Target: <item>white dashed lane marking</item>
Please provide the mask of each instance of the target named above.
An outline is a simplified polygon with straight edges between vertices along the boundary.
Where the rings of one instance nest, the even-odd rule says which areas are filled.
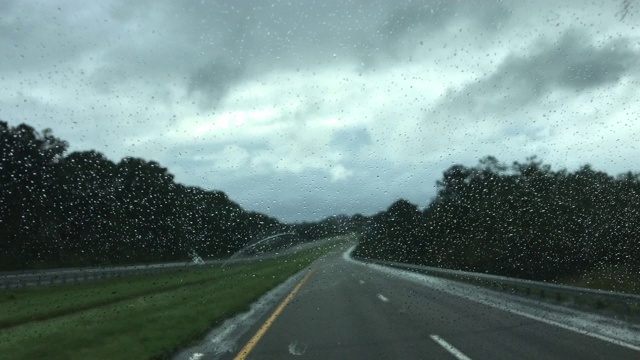
[[[457,359],[460,360],[471,360],[470,358],[450,344],[441,338],[437,335],[430,335],[430,338],[440,345]]]

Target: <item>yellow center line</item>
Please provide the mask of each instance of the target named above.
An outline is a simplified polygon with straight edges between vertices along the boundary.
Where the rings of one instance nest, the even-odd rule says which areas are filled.
[[[299,290],[309,278],[314,271],[310,271],[304,278],[300,280],[300,281],[272,314],[265,322],[234,359],[237,360],[245,360],[248,355],[261,339],[287,305],[289,304]]]

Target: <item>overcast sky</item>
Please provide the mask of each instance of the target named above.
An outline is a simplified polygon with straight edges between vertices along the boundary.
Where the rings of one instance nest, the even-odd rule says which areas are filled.
[[[611,173],[640,169],[639,72],[640,36],[640,4],[620,1],[458,1],[260,1],[4,1],[0,1],[0,119],[15,125],[25,122],[39,129],[52,128],[55,135],[70,142],[70,151],[96,149],[115,161],[127,155],[161,162],[181,183],[225,191],[245,208],[264,212],[285,221],[315,220],[335,213],[375,213],[401,196],[423,207],[435,193],[435,181],[454,163],[473,165],[486,154],[508,163],[536,154],[555,168],[574,169],[586,163]]]

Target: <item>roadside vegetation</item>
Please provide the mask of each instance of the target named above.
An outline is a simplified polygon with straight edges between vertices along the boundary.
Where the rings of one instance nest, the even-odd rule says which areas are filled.
[[[619,265],[617,266],[610,266],[602,268],[594,269],[586,273],[576,276],[558,279],[555,283],[573,286],[612,291],[640,295],[640,273],[626,266]]]
[[[132,277],[90,284],[7,291],[0,294],[0,353],[12,359],[67,359],[72,358],[95,359],[140,359],[167,358],[180,349],[199,339],[209,330],[235,314],[248,310],[249,305],[265,293],[337,246],[344,242],[333,242],[328,245],[280,258],[227,267],[201,268],[166,274]]]
[[[354,254],[358,256],[460,270],[493,274],[526,279],[557,282],[634,293],[639,293],[637,278],[640,273],[640,192],[640,173],[629,172],[613,176],[585,165],[572,172],[562,169],[556,171],[533,156],[523,163],[515,162],[509,166],[492,157],[485,157],[474,167],[455,165],[446,170],[437,184],[438,194],[423,210],[405,200],[398,200],[385,211],[370,217],[362,239]]]
[[[511,284],[497,280],[485,279],[470,275],[436,272],[425,270],[419,272],[429,275],[501,291],[560,304],[589,311],[597,311],[614,315],[632,322],[640,322],[640,303],[632,300],[618,300],[602,298],[585,293],[578,294],[572,291],[564,291],[561,289],[546,289],[525,283],[519,284]],[[606,285],[611,285],[611,278],[601,282],[591,283],[585,283],[582,278],[580,282],[572,283],[568,281],[556,281],[557,284],[574,286],[597,289],[601,289]],[[625,283],[629,289],[635,289],[634,284],[637,284],[637,280],[631,280]],[[627,293],[633,293],[631,290]]]
[[[245,210],[222,191],[209,190],[177,183],[170,171],[157,162],[134,157],[127,157],[115,162],[95,150],[67,152],[68,143],[54,136],[51,128],[39,132],[27,124],[12,126],[0,119],[0,271],[128,264],[141,264],[190,260],[196,255],[204,259],[226,258],[251,242],[278,233],[293,233],[287,239],[288,245],[348,233],[350,217],[331,217],[317,222],[297,224],[286,224],[264,214]],[[358,216],[352,219],[361,224],[364,217]]]

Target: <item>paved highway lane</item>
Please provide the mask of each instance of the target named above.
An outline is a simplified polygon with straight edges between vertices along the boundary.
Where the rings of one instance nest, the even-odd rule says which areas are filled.
[[[273,359],[293,358],[318,359],[640,359],[640,347],[604,337],[599,338],[584,334],[543,321],[484,304],[431,287],[404,277],[346,260],[337,253],[315,263],[310,270],[310,274],[300,281],[292,294],[259,320],[240,339],[233,353],[228,353],[222,358]],[[195,358],[206,359],[212,354],[200,354]],[[504,306],[510,305],[506,299]]]

